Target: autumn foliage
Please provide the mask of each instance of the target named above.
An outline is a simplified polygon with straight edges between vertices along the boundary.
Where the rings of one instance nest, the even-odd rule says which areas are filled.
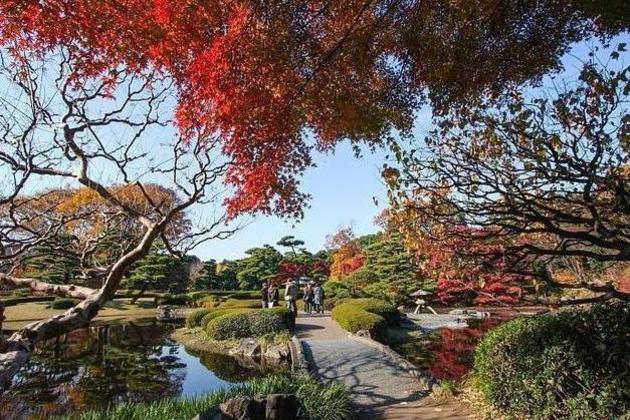
[[[225,152],[234,161],[226,179],[236,189],[228,204],[231,214],[247,211],[271,212],[274,208],[281,214],[299,215],[304,196],[297,191],[296,175],[311,163],[304,127],[311,127],[321,148],[327,148],[341,138],[374,141],[390,127],[405,128],[412,122],[408,104],[392,74],[379,71],[379,50],[365,51],[362,55],[336,54],[337,43],[343,39],[349,44],[364,42],[382,43],[373,31],[358,29],[375,24],[377,10],[358,1],[324,4],[316,2],[273,2],[266,4],[245,1],[229,2],[188,0],[176,3],[164,0],[126,0],[118,2],[8,0],[0,5],[0,40],[17,58],[32,51],[47,53],[54,47],[63,46],[77,63],[76,81],[91,77],[108,78],[110,72],[122,65],[140,73],[155,70],[173,75],[179,98],[176,113],[177,125],[183,134],[192,137],[195,132],[216,133],[222,138]]]
[[[433,103],[440,106],[454,99],[474,97],[478,93],[525,81],[557,66],[568,43],[605,30],[618,31],[624,28],[619,22],[601,18],[595,27],[589,19],[617,16],[614,8],[589,3],[587,12],[584,3],[541,2],[499,3],[493,0],[448,2],[434,1],[316,1],[306,0],[255,2],[244,0],[226,2],[214,0],[131,0],[109,1],[77,0],[5,0],[0,3],[0,43],[18,59],[36,53],[46,55],[61,47],[76,64],[77,87],[86,78],[96,77],[114,81],[113,72],[121,67],[141,74],[155,71],[173,76],[177,90],[176,122],[181,132],[192,139],[196,133],[215,134],[222,139],[224,151],[234,163],[226,177],[235,190],[228,202],[231,215],[246,211],[276,212],[300,216],[305,196],[298,191],[298,177],[311,162],[311,148],[329,149],[342,139],[374,145],[392,130],[410,131],[414,114],[429,86]]]
[[[462,232],[461,235],[451,236],[437,240],[426,238],[420,245],[416,251],[420,261],[420,269],[425,277],[434,277],[437,281],[437,298],[443,303],[471,303],[481,305],[514,304],[519,302],[522,298],[527,277],[509,272],[506,260],[501,257],[502,246],[498,244],[478,243],[474,241],[475,233]],[[461,226],[460,230],[470,231],[474,229]]]
[[[339,281],[361,268],[365,263],[365,256],[357,239],[351,227],[339,228],[337,232],[327,237],[326,247],[332,251],[332,260],[330,268],[330,279],[334,281]]]

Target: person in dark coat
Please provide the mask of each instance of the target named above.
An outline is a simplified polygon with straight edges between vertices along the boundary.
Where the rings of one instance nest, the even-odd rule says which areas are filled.
[[[275,284],[271,284],[271,285],[268,290],[268,303],[269,307],[277,307],[279,302],[279,292],[277,287]]]
[[[309,283],[303,288],[303,293],[304,309],[306,313],[312,313],[313,307],[313,288],[311,283]]]

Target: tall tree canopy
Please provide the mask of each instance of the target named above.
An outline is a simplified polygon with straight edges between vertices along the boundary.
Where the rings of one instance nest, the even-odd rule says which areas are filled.
[[[545,96],[528,97],[517,93],[500,104],[484,104],[457,118],[443,119],[439,128],[426,139],[426,145],[403,155],[401,169],[387,168],[384,173],[392,189],[391,197],[404,232],[418,231],[421,238],[442,239],[444,244],[464,243],[458,253],[486,255],[505,266],[508,256],[509,270],[531,270],[533,259],[542,259],[547,262],[554,257],[577,257],[603,262],[630,261],[630,215],[629,162],[630,116],[628,112],[630,67],[606,68],[591,61],[584,64],[579,77]],[[601,299],[616,297],[629,299],[630,295],[615,288],[614,284],[579,280],[578,285],[601,293]],[[627,46],[621,42],[611,54],[611,67]]]
[[[628,27],[627,10],[623,2],[536,0],[464,0],[455,2],[383,0],[318,1],[304,0],[258,2],[248,1],[185,0],[176,4],[165,0],[125,0],[116,2],[83,0],[4,0],[0,6],[0,42],[18,58],[35,51],[44,52],[62,44],[80,64],[76,70],[77,83],[84,77],[109,77],[111,70],[121,65],[140,74],[151,69],[170,73],[178,88],[177,123],[182,133],[189,137],[198,132],[220,133],[224,150],[234,162],[226,177],[236,190],[228,202],[231,216],[244,211],[277,212],[290,215],[301,215],[304,196],[298,190],[298,175],[311,164],[309,135],[313,135],[318,148],[328,149],[341,139],[376,144],[392,130],[410,132],[414,111],[422,101],[426,87],[435,106],[441,109],[453,102],[474,100],[483,92],[499,92],[507,86],[535,79],[546,71],[559,68],[559,59],[570,43],[593,34],[613,33]]]

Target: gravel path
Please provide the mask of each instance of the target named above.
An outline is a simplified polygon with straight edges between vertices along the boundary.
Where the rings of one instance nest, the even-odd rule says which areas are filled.
[[[348,389],[357,407],[362,410],[372,411],[378,407],[409,401],[417,400],[425,395],[422,391],[418,381],[392,361],[386,355],[376,348],[352,339],[329,316],[315,315],[301,315],[297,320],[296,328],[298,337],[303,344],[305,355],[315,373],[325,382],[334,380],[342,382]]]

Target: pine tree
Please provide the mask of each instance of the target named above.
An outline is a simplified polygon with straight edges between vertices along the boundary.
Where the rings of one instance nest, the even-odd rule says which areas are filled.
[[[161,247],[157,246],[144,258],[133,267],[123,284],[126,287],[143,291],[148,289],[163,290],[174,292],[182,291],[186,289],[188,279],[184,261],[165,252]]]
[[[372,296],[387,299],[398,304],[408,300],[410,293],[422,286],[413,263],[411,256],[404,247],[400,235],[396,233],[382,234],[364,249],[366,260],[364,269],[366,272],[361,277],[376,280],[365,287],[364,292]]]
[[[66,235],[60,235],[50,241],[35,247],[29,252],[24,261],[24,270],[25,276],[33,278],[50,283],[57,284],[66,284],[75,282],[75,278],[80,270],[80,259],[71,251],[72,240],[70,236]]]

